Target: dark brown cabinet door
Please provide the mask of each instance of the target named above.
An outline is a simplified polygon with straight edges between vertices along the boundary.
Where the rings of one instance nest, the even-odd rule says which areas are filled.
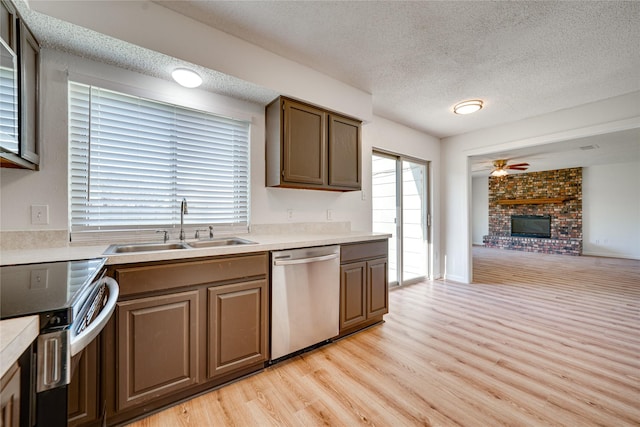
[[[367,271],[366,262],[358,262],[341,266],[341,291],[340,314],[340,330],[344,330],[363,322],[367,319],[366,294],[366,277]]]
[[[17,132],[13,133],[3,144],[0,150],[0,167],[21,168],[36,170],[39,164],[38,116],[39,106],[38,102],[39,74],[39,55],[40,47],[33,35],[13,7],[9,1],[1,0],[0,5],[0,34],[3,40],[10,49],[2,48],[2,68],[12,67],[11,71],[16,71],[16,79],[9,79],[10,83],[7,87],[7,101],[13,101],[12,108],[4,114],[5,118],[11,117],[11,126],[17,126]],[[12,99],[15,94],[17,99]]]
[[[329,156],[329,169],[328,182],[329,186],[347,188],[357,190],[361,189],[361,126],[360,122],[337,115],[329,114],[329,138],[328,142]]]
[[[21,370],[17,363],[15,363],[0,380],[0,411],[1,416],[0,423],[3,427],[20,427],[20,374]]]
[[[383,315],[388,313],[388,291],[387,258],[367,261],[367,317],[370,318]]]
[[[117,410],[123,410],[163,396],[167,396],[179,390],[189,387],[197,382],[198,320],[198,290],[138,299],[118,303],[116,312],[117,330]]]
[[[0,37],[13,52],[17,52],[16,24],[17,20],[17,16],[14,7],[9,1],[1,0],[0,3]]]
[[[283,117],[284,124],[283,145],[283,168],[282,173],[285,182],[321,185],[326,185],[327,181],[326,174],[326,112],[308,105],[285,99],[283,103],[284,112]]]
[[[38,96],[39,74],[39,46],[36,40],[21,19],[18,29],[19,33],[19,60],[20,64],[19,97],[20,112],[19,119],[20,151],[20,156],[24,159],[36,165],[39,163],[38,144]]]
[[[99,400],[98,387],[98,356],[99,340],[95,338],[84,350],[81,354],[74,372],[68,387],[68,426],[72,427],[82,425],[97,420],[98,416],[98,404]]]
[[[257,280],[208,288],[208,367],[207,376],[211,378],[232,372],[268,360],[267,346],[268,332],[267,328],[268,314],[268,286],[266,280]]]

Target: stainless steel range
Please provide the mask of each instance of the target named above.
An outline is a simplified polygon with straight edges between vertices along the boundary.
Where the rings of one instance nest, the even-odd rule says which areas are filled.
[[[0,267],[0,319],[5,319],[38,314],[40,322],[40,333],[33,348],[35,369],[31,381],[36,383],[27,386],[36,396],[26,396],[33,402],[27,411],[21,410],[21,426],[67,426],[67,390],[72,374],[73,359],[78,358],[84,348],[100,333],[114,311],[119,291],[118,284],[111,278],[104,276],[106,258],[6,266]]]

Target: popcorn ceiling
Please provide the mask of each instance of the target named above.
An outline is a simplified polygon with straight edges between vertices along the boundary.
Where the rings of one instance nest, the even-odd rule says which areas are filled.
[[[17,7],[42,47],[58,50],[146,75],[166,80],[171,80],[170,71],[178,67],[187,67],[199,73],[203,78],[204,84],[199,88],[245,101],[265,105],[278,96],[276,92],[214,70],[174,58],[170,56],[123,41],[28,9],[17,2]]]

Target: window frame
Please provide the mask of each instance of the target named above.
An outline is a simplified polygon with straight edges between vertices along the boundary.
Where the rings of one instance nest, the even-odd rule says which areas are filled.
[[[249,232],[251,213],[251,146],[252,118],[249,114],[222,112],[206,104],[198,93],[193,97],[188,97],[187,102],[176,102],[176,94],[169,91],[154,92],[137,87],[133,87],[80,75],[70,75],[67,84],[67,115],[69,122],[67,126],[68,133],[71,129],[70,110],[71,106],[70,87],[73,83],[97,87],[109,91],[117,92],[127,96],[136,97],[155,103],[168,104],[182,110],[189,110],[215,116],[221,119],[243,122],[246,127],[246,146],[243,145],[244,153],[243,161],[246,168],[244,179],[246,198],[244,202],[246,221],[232,222],[216,222],[214,218],[209,221],[189,222],[189,215],[185,216],[185,230],[194,230],[206,228],[210,225],[216,228],[235,234],[240,234]],[[84,227],[72,226],[72,200],[71,193],[72,179],[69,175],[69,237],[71,242],[81,242],[92,241],[98,243],[109,242],[125,239],[134,241],[151,239],[155,237],[158,230],[169,231],[171,238],[177,237],[177,231],[172,232],[180,227],[179,220],[179,207],[181,198],[175,197],[173,203],[177,206],[171,210],[173,216],[169,222],[165,223],[134,224],[110,226],[92,226]],[[68,152],[69,164],[67,170],[71,175],[72,141],[69,133],[69,146]]]

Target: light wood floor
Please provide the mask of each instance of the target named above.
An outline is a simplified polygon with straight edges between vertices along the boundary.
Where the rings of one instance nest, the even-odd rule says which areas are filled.
[[[141,420],[133,426],[350,426],[359,425],[394,426],[434,425],[495,426],[528,426],[551,425],[576,426],[640,426],[640,261],[536,254],[474,247],[474,284],[468,285],[442,281],[426,282],[391,291],[389,313],[384,324],[269,368],[260,373]]]

